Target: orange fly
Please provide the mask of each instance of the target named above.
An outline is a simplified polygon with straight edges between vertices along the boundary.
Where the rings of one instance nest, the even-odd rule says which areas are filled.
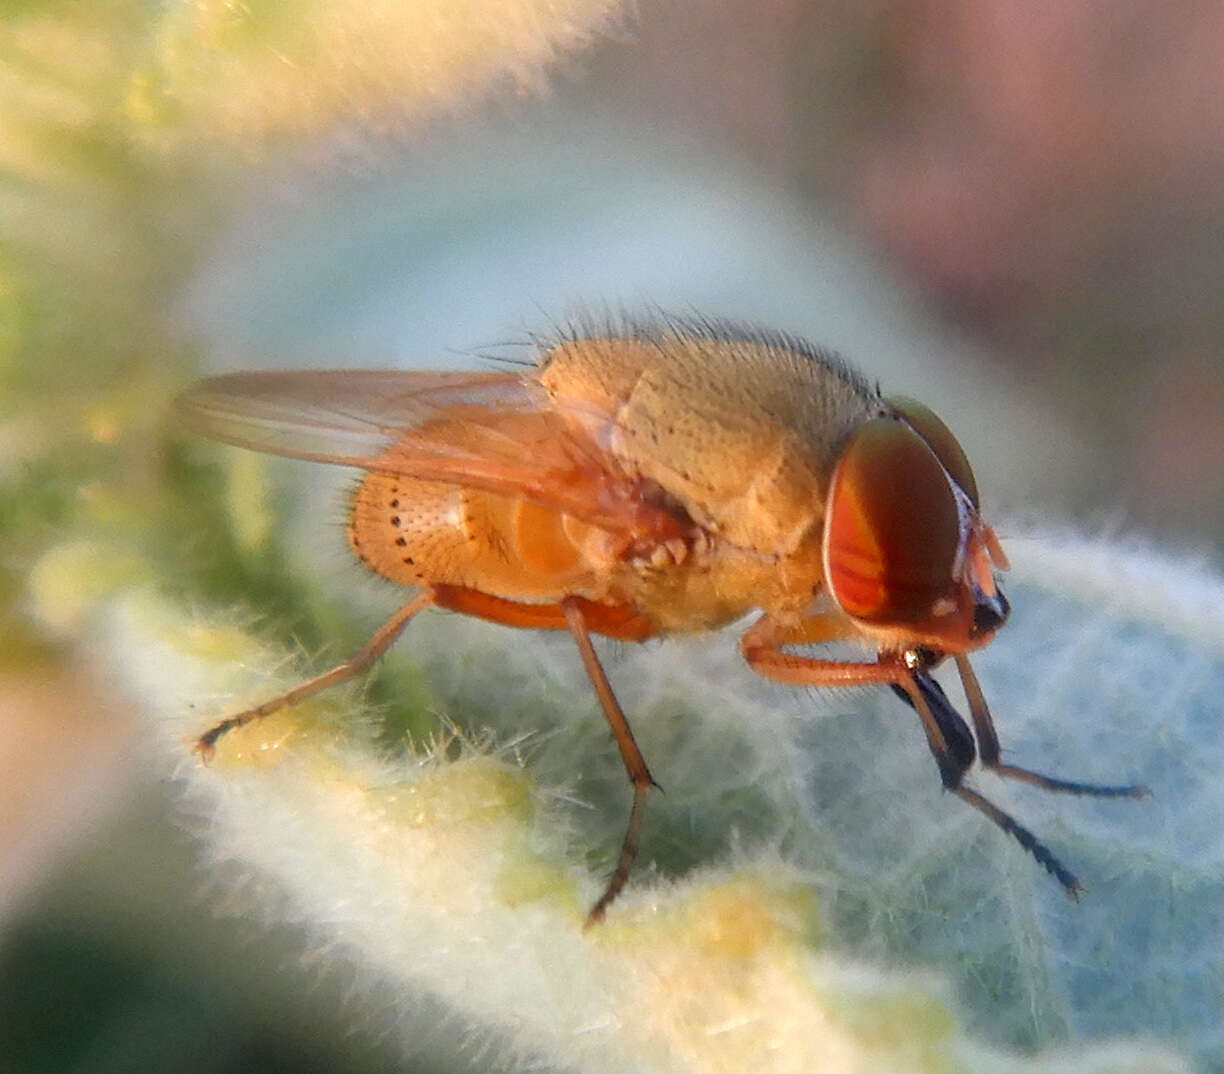
[[[206,380],[181,397],[179,411],[189,428],[225,442],[270,453],[364,469],[347,525],[351,549],[373,572],[417,590],[351,659],[277,697],[218,722],[198,739],[197,750],[206,757],[223,734],[366,670],[419,612],[432,605],[516,627],[570,631],[633,784],[633,799],[619,860],[588,921],[598,921],[626,883],[635,856],[651,774],[592,644],[592,634],[632,641],[718,628],[753,612],[761,613],[739,640],[749,666],[770,679],[805,686],[887,685],[918,713],[944,786],[1009,833],[1074,897],[1081,884],[1033,834],[962,781],[975,758],[994,772],[1057,792],[1138,798],[1140,786],[1102,787],[1056,779],[1003,763],[991,715],[966,654],[990,641],[1009,613],[993,572],[1008,566],[999,542],[980,514],[975,476],[958,442],[936,414],[912,399],[884,397],[837,357],[793,337],[715,321],[660,318],[646,324],[580,328],[537,345],[539,361],[521,369],[485,372],[297,371],[229,374]],[[867,643],[875,658],[860,662],[809,658],[790,647],[846,640]],[[948,656],[954,660],[967,696],[972,732],[930,673]]]

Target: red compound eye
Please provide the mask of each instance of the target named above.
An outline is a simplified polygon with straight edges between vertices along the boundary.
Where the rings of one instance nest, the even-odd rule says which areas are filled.
[[[909,397],[897,396],[885,400],[926,442],[950,476],[967,496],[975,508],[980,507],[975,477],[963,449],[951,431],[935,413],[923,404]]]
[[[888,627],[916,626],[954,611],[958,606],[958,581],[952,576],[962,537],[956,497],[943,463],[927,440],[906,422],[884,417],[870,420],[854,434],[834,470],[826,508],[824,557],[827,584],[836,602],[849,616],[873,625]]]

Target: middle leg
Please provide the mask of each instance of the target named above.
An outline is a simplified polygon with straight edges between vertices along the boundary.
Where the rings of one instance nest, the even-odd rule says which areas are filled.
[[[641,824],[644,814],[646,794],[655,783],[622,709],[613,691],[595,651],[581,606],[573,598],[563,601],[561,605],[589,677],[594,687],[618,748],[633,790],[633,798],[627,827],[616,866],[603,892],[590,911],[586,923],[587,928],[603,919],[607,908],[625,886],[638,850]]]
[[[440,585],[434,587],[434,601],[438,606],[510,626],[539,629],[568,629],[573,637],[614,738],[634,792],[628,823],[615,870],[587,917],[587,928],[603,919],[608,907],[626,885],[638,848],[647,792],[655,783],[594,648],[590,634],[597,633],[623,640],[642,641],[657,632],[654,623],[625,606],[599,604],[580,597],[569,597],[555,604],[533,604],[516,602],[464,587]]]

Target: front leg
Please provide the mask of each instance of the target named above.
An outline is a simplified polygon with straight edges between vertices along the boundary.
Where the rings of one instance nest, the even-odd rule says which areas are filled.
[[[780,626],[766,614],[741,637],[741,651],[751,667],[763,676],[790,684],[816,686],[888,685],[919,714],[932,753],[939,769],[943,786],[1017,840],[1060,884],[1070,898],[1077,899],[1083,886],[1043,843],[1005,811],[962,782],[975,757],[974,739],[962,717],[957,713],[936,681],[928,675],[929,664],[917,653],[880,652],[875,663],[810,659],[782,651],[783,645],[812,644],[851,637],[843,618],[830,614],[813,616],[792,626]]]
[[[836,687],[887,684],[918,712],[945,789],[956,791],[975,756],[973,739],[966,724],[951,707],[933,708],[924,695],[925,684],[935,685],[926,675],[919,678],[905,653],[880,652],[873,663],[813,659],[782,651],[785,645],[822,644],[849,636],[844,617],[827,612],[784,627],[765,614],[741,638],[740,647],[747,664],[764,677],[795,685]]]
[[[1100,785],[1056,778],[1002,761],[999,741],[984,694],[965,654],[957,654],[955,661],[969,705],[970,713],[977,736],[982,764],[1001,776],[1028,783],[1048,791],[1095,797],[1109,797],[1142,798],[1148,795],[1148,789],[1141,785]]]

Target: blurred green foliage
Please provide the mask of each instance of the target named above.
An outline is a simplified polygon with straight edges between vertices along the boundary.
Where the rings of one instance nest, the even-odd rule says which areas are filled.
[[[317,593],[305,595],[274,535],[267,534],[256,556],[234,518],[235,480],[221,453],[183,440],[175,427],[171,400],[193,378],[197,356],[175,323],[175,301],[236,193],[243,162],[191,138],[168,137],[175,119],[148,76],[169,8],[145,2],[43,3],[4,3],[0,18],[0,675],[36,673],[53,679],[61,662],[72,661],[73,614],[88,615],[88,597],[123,582],[156,586],[190,604],[254,609],[310,652],[359,644],[368,625],[323,605]],[[276,1015],[238,1010],[222,972],[214,977],[174,965],[171,946],[148,945],[106,912],[120,906],[97,894],[89,911],[63,897],[35,906],[0,931],[0,1068],[22,1072],[159,1070],[367,1070],[380,1066],[335,1030],[336,1049],[274,1029]],[[190,906],[164,886],[182,842],[162,813],[128,867],[144,884],[131,909],[148,912],[157,901]],[[51,547],[79,556],[76,592],[62,594],[63,636],[27,615],[34,568]],[[371,696],[396,699],[384,736],[389,747],[430,726],[422,685],[408,668],[374,678]],[[96,837],[110,852],[127,839],[128,816]],[[275,511],[280,504],[255,474],[254,510]],[[227,927],[212,922],[206,931],[223,937]],[[103,854],[98,869],[121,867]]]

